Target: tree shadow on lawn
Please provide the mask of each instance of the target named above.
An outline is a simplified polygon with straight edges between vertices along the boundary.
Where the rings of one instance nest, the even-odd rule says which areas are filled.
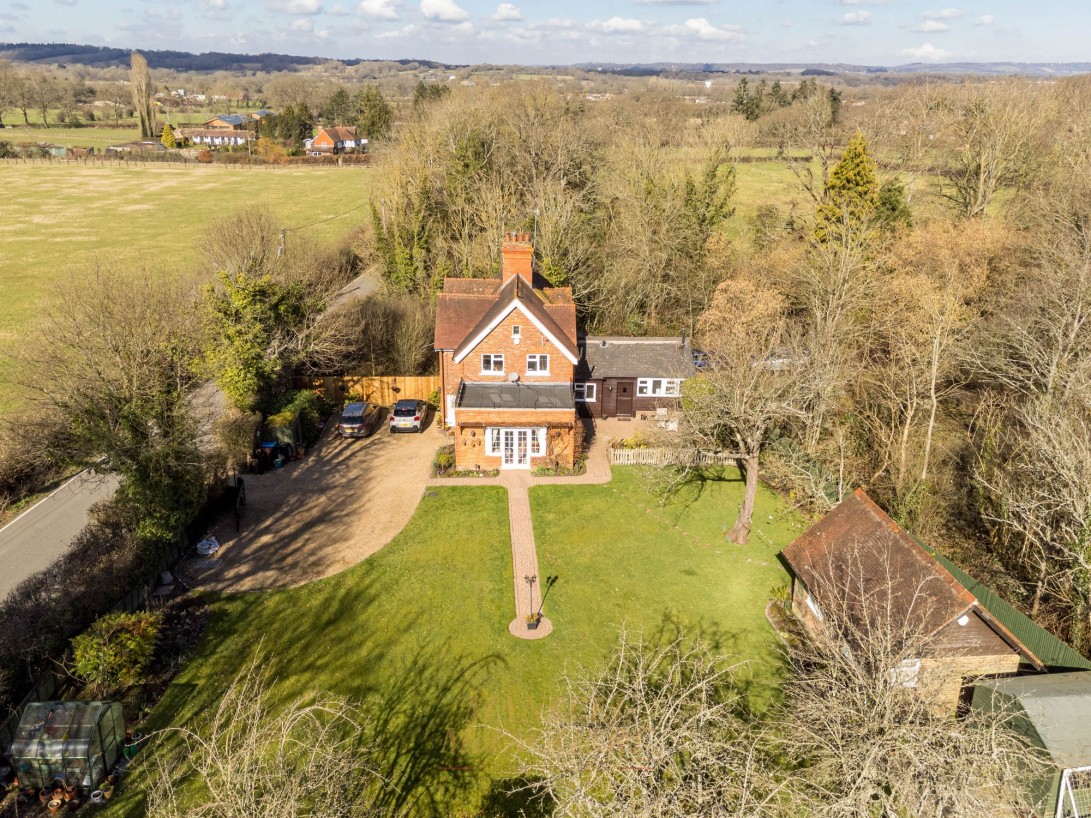
[[[372,762],[384,782],[371,791],[367,800],[384,816],[452,814],[451,804],[482,785],[482,760],[468,749],[463,735],[476,724],[481,692],[492,669],[503,660],[494,655],[472,656],[452,651],[441,636],[414,645],[410,653],[403,650],[427,630],[423,611],[398,620],[395,629],[380,623],[382,601],[391,580],[362,566],[348,582],[343,575],[275,595],[238,594],[214,600],[214,614],[198,652],[180,678],[169,686],[148,723],[148,731],[187,724],[200,726],[239,671],[256,658],[270,675],[270,707],[282,707],[299,698],[308,701],[328,695],[343,696],[359,705],[368,719],[362,742],[374,748]],[[144,815],[144,777],[137,770],[124,798],[115,799],[110,815]],[[376,611],[376,622],[369,622],[369,611]]]
[[[711,486],[730,483],[745,484],[741,471],[735,467],[713,466],[708,468],[686,470],[676,479],[666,482],[656,475],[662,470],[656,469],[644,469],[641,474],[641,483],[651,496],[656,498],[658,507],[676,523],[684,514],[699,502]],[[731,509],[725,509],[726,516]]]

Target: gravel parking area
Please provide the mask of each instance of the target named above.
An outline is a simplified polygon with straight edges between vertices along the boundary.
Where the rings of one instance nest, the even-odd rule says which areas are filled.
[[[211,530],[222,546],[214,558],[190,557],[178,567],[183,580],[200,587],[225,592],[263,590],[296,586],[346,570],[386,545],[411,519],[426,486],[434,453],[446,440],[432,419],[422,434],[390,434],[383,425],[369,439],[343,440],[334,435],[331,421],[322,439],[304,458],[262,475],[245,475],[247,502],[240,533],[236,533],[233,516],[222,520]]]

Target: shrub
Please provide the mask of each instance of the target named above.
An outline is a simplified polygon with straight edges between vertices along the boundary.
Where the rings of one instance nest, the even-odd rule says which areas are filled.
[[[320,425],[323,419],[328,416],[332,410],[330,403],[320,392],[309,390],[300,390],[288,394],[286,401],[278,412],[268,418],[267,422],[272,427],[283,427],[291,424],[298,414],[300,421],[300,428],[305,446],[312,446],[318,439],[321,432]]]
[[[437,453],[433,462],[433,473],[437,476],[442,476],[446,474],[454,468],[455,463],[454,446],[443,446]]]
[[[133,613],[113,613],[100,618],[85,632],[72,640],[73,654],[73,673],[87,684],[89,695],[104,696],[140,683],[144,680],[144,672],[153,655],[156,641],[162,622],[160,612],[144,611]]]
[[[435,409],[440,409],[440,393],[438,389],[433,389],[426,399],[426,402]]]

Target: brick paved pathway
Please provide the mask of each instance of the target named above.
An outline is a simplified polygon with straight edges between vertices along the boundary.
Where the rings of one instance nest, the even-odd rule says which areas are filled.
[[[537,477],[525,470],[504,470],[495,478],[432,478],[429,485],[501,485],[507,489],[513,566],[513,588],[516,614],[508,629],[513,636],[525,639],[540,639],[552,633],[553,623],[544,616],[536,630],[526,628],[526,615],[541,609],[541,584],[544,578],[539,574],[528,489],[536,485],[559,484],[600,484],[609,482],[611,478],[608,450],[610,437],[597,434],[593,439],[586,458],[587,468],[583,475],[568,477]],[[537,579],[530,587],[524,579],[534,575]]]

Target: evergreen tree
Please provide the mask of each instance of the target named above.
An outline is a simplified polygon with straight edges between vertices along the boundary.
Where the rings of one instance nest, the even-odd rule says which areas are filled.
[[[772,85],[770,89],[770,100],[773,105],[777,107],[786,107],[790,105],[792,100],[783,89],[779,80],[776,80]]]
[[[377,86],[370,86],[357,95],[355,102],[358,113],[356,124],[358,135],[372,141],[385,138],[389,135],[393,121],[393,109],[385,99]]]
[[[822,242],[835,240],[846,235],[860,235],[870,227],[875,219],[879,201],[879,189],[876,164],[869,154],[866,139],[862,133],[857,132],[850,141],[841,159],[833,168],[825,190],[824,201],[816,210],[815,237]]]
[[[904,187],[898,179],[892,179],[882,185],[879,191],[875,221],[882,230],[894,230],[900,227],[908,228],[912,226],[912,212],[908,203]]]
[[[828,98],[830,106],[830,126],[838,125],[842,101],[842,93],[831,87],[828,91]]]
[[[169,123],[163,125],[161,137],[161,143],[169,150],[177,149],[177,144],[173,129]]]
[[[344,87],[339,87],[328,99],[322,110],[322,119],[327,126],[336,126],[348,124],[354,121],[356,114],[356,107],[352,98]]]
[[[431,85],[420,80],[414,90],[413,101],[413,105],[414,109],[419,111],[422,107],[434,101],[441,99],[450,93],[450,87],[446,85],[436,83]]]

